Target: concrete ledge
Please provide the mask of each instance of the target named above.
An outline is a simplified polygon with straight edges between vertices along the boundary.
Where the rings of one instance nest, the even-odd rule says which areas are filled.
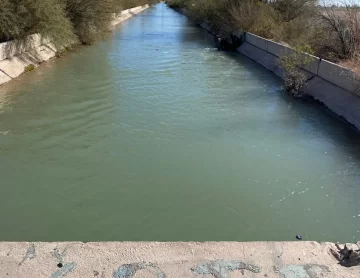
[[[310,72],[315,75],[318,75],[319,66],[320,60],[321,59],[317,57],[312,55],[306,54],[303,55],[307,55],[310,59],[311,57],[312,62],[307,65],[301,67],[304,69]]]
[[[245,42],[249,43],[263,50],[268,51],[268,40],[267,40],[263,38],[250,33],[246,32],[245,37]]]
[[[291,55],[295,53],[295,50],[291,48],[281,44],[271,41],[267,40],[267,44],[268,48],[267,51],[272,54],[278,57],[286,56],[287,55]],[[312,62],[307,65],[301,67],[305,70],[317,76],[319,67],[320,60],[318,57],[304,53],[303,55],[305,55],[310,58],[311,58]]]
[[[332,111],[336,114],[340,116],[360,130],[360,98],[341,88],[319,77],[315,77],[306,84],[306,92],[317,100],[321,102]]]
[[[321,60],[319,67],[318,75],[324,79],[330,82],[351,92],[360,94],[360,81],[356,80],[356,76],[351,70],[325,60]]]
[[[10,81],[11,79],[12,78],[0,70],[0,84],[2,84]]]
[[[325,60],[321,60],[318,57],[303,53],[314,61],[307,65],[300,67],[310,73],[314,75],[318,75],[322,78],[346,90],[355,94],[360,94],[360,81],[358,78],[351,70]],[[245,41],[248,43],[277,57],[294,54],[295,50],[289,47],[260,37],[246,32]],[[251,57],[244,53],[244,54],[252,59]]]
[[[50,277],[54,278],[67,277],[113,277],[118,278],[141,277],[214,277],[225,278],[229,277],[306,278],[312,278],[321,277],[325,278],[354,277],[359,277],[360,266],[356,266],[347,268],[340,266],[331,251],[337,249],[333,243],[299,242],[207,242],[202,243],[194,242],[100,242],[86,243],[76,242],[32,243],[20,242],[16,243],[6,242],[0,242],[0,261],[1,277]],[[354,249],[360,247],[355,245]]]
[[[213,33],[208,23],[204,22],[200,24],[201,27],[209,32],[209,33]]]
[[[350,123],[360,130],[360,96],[360,82],[352,71],[327,61],[321,60],[317,57],[303,53],[313,60],[310,64],[301,67],[302,72],[308,81],[306,85],[306,93],[322,103],[338,116],[343,117],[346,121]],[[282,56],[293,54],[295,50],[289,47],[246,33],[245,41],[238,49],[239,52],[253,60],[283,79],[284,79],[284,72],[278,65],[278,58]],[[266,46],[268,50],[264,50]]]
[[[12,78],[16,78],[17,77],[23,73],[25,68],[31,64],[31,62],[27,59],[22,59],[18,57],[12,57],[9,59],[5,59],[7,60],[0,61],[0,70],[6,74],[8,76]]]
[[[134,15],[139,13],[143,11],[148,8],[149,8],[149,5],[144,5],[146,6],[140,6],[122,11],[119,15],[114,15],[114,18],[111,24],[111,26],[112,28],[123,21],[133,16]]]
[[[292,54],[293,50],[290,48],[286,46],[273,41],[271,41],[269,40],[267,44],[268,44],[268,48],[267,51],[272,54],[278,57],[285,55]]]

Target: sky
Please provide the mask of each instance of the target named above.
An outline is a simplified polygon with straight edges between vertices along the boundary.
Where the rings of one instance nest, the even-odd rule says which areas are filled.
[[[319,0],[319,4],[321,4],[321,5],[325,3],[327,5],[331,5],[335,4],[337,5],[341,5],[345,3],[350,4],[354,4],[352,3],[360,5],[360,0]]]

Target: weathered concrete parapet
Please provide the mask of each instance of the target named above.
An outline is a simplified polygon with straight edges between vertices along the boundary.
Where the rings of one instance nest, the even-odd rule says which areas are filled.
[[[120,23],[121,22],[133,16],[134,15],[139,13],[143,11],[148,8],[149,8],[149,5],[144,5],[146,6],[140,6],[125,10],[124,10],[118,15],[116,15],[115,13],[114,18],[111,24],[111,27],[113,27]]]
[[[250,44],[255,46],[265,51],[268,51],[268,40],[265,39],[256,35],[246,32],[245,37],[245,41]]]
[[[358,80],[356,74],[349,69],[342,67],[338,65],[322,59],[319,65],[318,75],[325,80],[334,84],[338,86],[355,94],[360,95],[360,80]]]
[[[36,243],[16,242],[0,242],[0,277],[18,278],[38,277],[65,278],[84,277],[111,277],[120,278],[143,277],[163,278],[168,277],[205,277],[228,278],[232,277],[263,278],[338,278],[342,277],[351,278],[359,278],[360,266],[343,267],[332,251],[336,250],[336,245],[332,243],[322,243],[301,241],[301,242],[156,242],[95,242],[91,243],[71,242]],[[360,243],[354,246],[360,247]]]

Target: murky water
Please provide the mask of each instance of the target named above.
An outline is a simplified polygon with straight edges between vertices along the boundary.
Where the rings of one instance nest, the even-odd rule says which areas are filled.
[[[99,241],[104,240],[239,240],[293,240],[298,233],[306,240],[335,241],[360,240],[360,135],[314,103],[294,100],[281,91],[281,82],[270,73],[243,57],[215,51],[205,31],[197,28],[184,17],[160,4],[122,24],[110,38],[51,62],[0,89],[0,240],[56,241],[61,240]]]

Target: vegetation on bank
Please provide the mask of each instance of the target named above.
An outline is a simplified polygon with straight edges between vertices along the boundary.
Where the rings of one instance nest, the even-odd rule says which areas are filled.
[[[227,37],[238,30],[247,31],[266,38],[291,46],[296,49],[305,49],[310,53],[327,60],[347,65],[360,65],[360,6],[344,3],[339,7],[335,6],[319,5],[319,0],[225,0],[220,1],[214,0],[167,0],[168,5],[177,9],[186,9],[190,17],[199,22],[206,22],[216,32],[223,37]],[[297,68],[291,65],[301,62],[298,57],[289,57],[285,59],[280,59],[280,63],[288,72],[289,81],[290,91],[294,92],[301,87],[303,76],[298,76]]]
[[[317,0],[266,0],[262,1],[256,0],[167,0],[169,5],[176,8],[185,8],[193,19],[201,22],[205,21],[217,32],[224,36],[228,36],[231,32],[239,30],[247,31],[268,39],[287,44],[294,47],[301,46],[305,46],[310,47],[315,55],[336,62],[341,60],[353,58],[360,55],[360,7],[344,3],[341,9],[335,6],[319,6]]]
[[[115,13],[119,13],[122,10],[147,4],[152,4],[158,1],[154,0],[0,0],[0,42],[4,42],[12,40],[24,40],[30,35],[38,33],[46,37],[50,38],[55,45],[69,45],[78,42],[85,44],[91,44],[109,30],[109,27]]]

